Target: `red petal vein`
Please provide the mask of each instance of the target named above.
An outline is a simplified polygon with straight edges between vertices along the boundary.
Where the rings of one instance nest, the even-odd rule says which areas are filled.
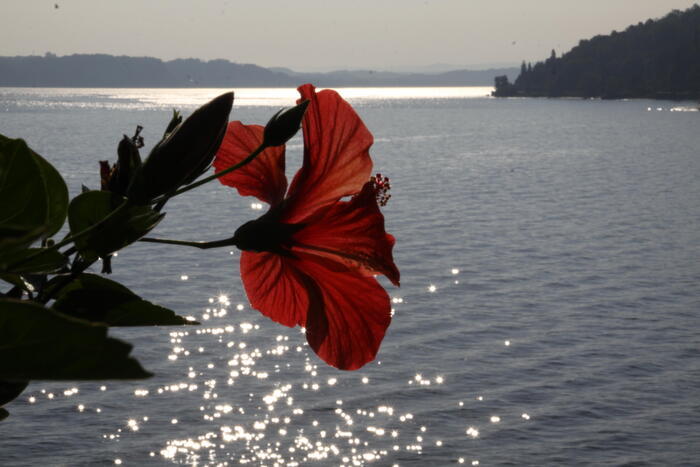
[[[371,183],[366,183],[361,193],[348,201],[340,201],[329,208],[320,212],[309,220],[309,224],[294,235],[295,250],[300,249],[308,253],[318,255],[339,261],[351,268],[359,269],[364,275],[385,274],[395,285],[399,286],[400,274],[393,260],[392,250],[395,242],[394,237],[385,232],[384,218],[376,202],[375,191]]]
[[[373,142],[373,137],[351,106],[333,90],[324,90],[317,93],[312,85],[303,85],[299,90],[302,98],[311,100],[302,123],[304,138],[304,159],[302,167],[294,177],[288,193],[289,203],[285,213],[284,221],[292,223],[300,222],[317,210],[333,203],[345,196],[358,193],[369,177],[372,165],[368,150]]]
[[[317,290],[312,291],[312,295],[321,296],[321,300],[312,300],[307,316],[306,329],[308,343],[321,359],[332,366],[345,370],[356,370],[375,358],[383,338],[391,320],[391,306],[388,294],[374,278],[355,274],[350,271],[339,271],[326,268],[322,263],[315,260],[302,260],[300,269],[314,280]]]
[[[268,204],[275,205],[282,201],[287,187],[287,182],[285,174],[285,146],[280,146],[266,149],[248,164],[219,178],[222,184],[236,188],[241,196],[254,196]],[[259,146],[263,138],[264,127],[257,125],[245,125],[238,121],[229,122],[224,139],[217,153],[213,164],[217,172],[225,169],[242,161]]]

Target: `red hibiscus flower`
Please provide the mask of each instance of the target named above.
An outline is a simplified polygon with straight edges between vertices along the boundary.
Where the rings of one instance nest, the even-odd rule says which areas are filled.
[[[241,195],[251,195],[271,205],[266,214],[241,226],[234,235],[234,241],[241,250],[241,276],[248,297],[253,307],[276,322],[292,327],[298,325],[305,327],[308,343],[320,358],[332,366],[347,370],[356,369],[374,359],[391,319],[389,295],[373,276],[381,273],[399,286],[399,272],[391,256],[395,238],[385,232],[383,216],[379,209],[378,200],[386,199],[385,179],[380,176],[370,180],[372,164],[368,151],[374,139],[352,107],[334,91],[324,90],[317,93],[311,84],[298,88],[302,98],[310,101],[302,123],[304,146],[303,164],[287,189],[284,146],[268,148],[249,164],[220,178],[222,183],[236,188]],[[240,161],[262,143],[264,127],[230,122],[226,135],[214,161],[214,166],[218,172]]]

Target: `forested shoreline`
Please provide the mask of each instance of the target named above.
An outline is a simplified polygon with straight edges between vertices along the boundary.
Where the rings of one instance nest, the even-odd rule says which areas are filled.
[[[700,99],[700,6],[696,5],[684,11],[675,10],[660,19],[651,20],[628,27],[623,33],[614,31],[608,35],[600,35],[583,41],[559,58],[553,49],[548,59],[534,64],[522,62],[519,76],[512,84],[506,76],[496,76],[494,95],[498,97],[522,96],[527,97],[571,97],[612,99],[631,98]]]

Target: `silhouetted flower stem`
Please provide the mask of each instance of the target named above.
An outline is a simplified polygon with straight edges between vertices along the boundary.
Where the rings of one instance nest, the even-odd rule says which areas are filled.
[[[242,161],[230,167],[198,181],[183,187],[168,195],[164,195],[153,200],[154,205],[160,203],[168,199],[193,189],[227,174],[237,169],[246,165],[256,158],[261,153],[268,147],[265,143],[263,143]]]
[[[207,242],[201,241],[185,241],[165,239],[144,237],[138,241],[153,243],[157,243],[186,246],[195,247],[201,249],[207,249],[228,246],[234,246],[236,245],[232,237],[227,239],[216,241]]]

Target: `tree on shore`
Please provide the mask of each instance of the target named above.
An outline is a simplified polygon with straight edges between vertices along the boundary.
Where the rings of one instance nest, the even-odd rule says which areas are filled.
[[[684,11],[675,10],[659,20],[651,20],[628,27],[624,32],[617,32],[580,41],[578,45],[560,57],[552,50],[549,58],[532,66],[523,62],[520,74],[513,83],[496,82],[495,96],[561,97],[566,96],[589,98],[640,98],[700,99],[700,6],[695,5]]]

